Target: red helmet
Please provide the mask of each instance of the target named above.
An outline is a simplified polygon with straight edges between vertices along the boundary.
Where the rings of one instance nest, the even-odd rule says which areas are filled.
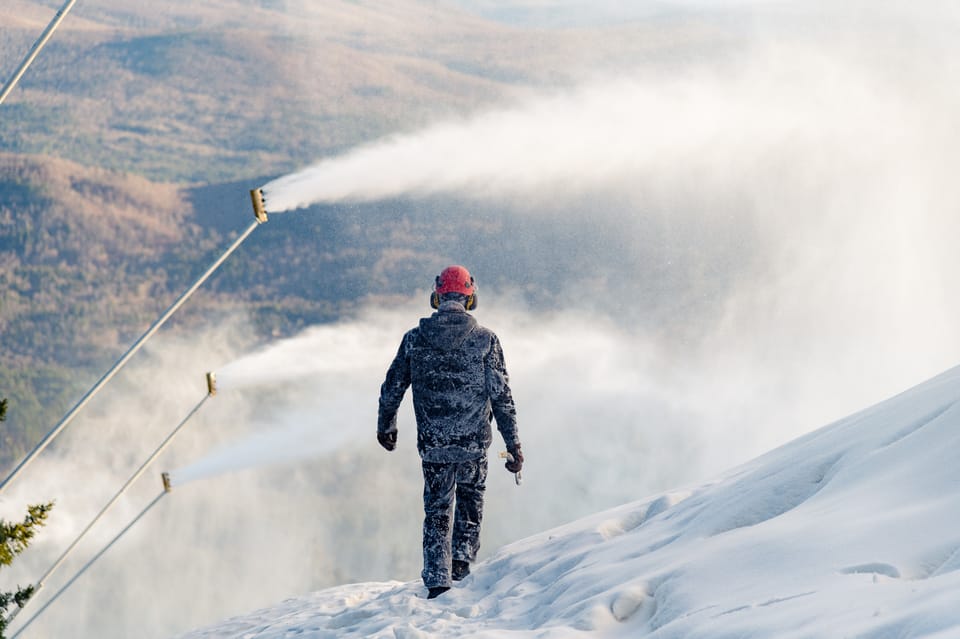
[[[443,295],[447,293],[459,293],[468,296],[474,294],[475,290],[474,279],[465,267],[456,265],[445,268],[436,279],[435,286],[435,290],[438,295]]]
[[[449,293],[456,293],[466,296],[466,310],[473,310],[476,306],[476,288],[474,279],[465,267],[457,265],[453,265],[446,268],[436,277],[434,290],[431,296],[431,306],[436,309],[440,304],[440,296]]]

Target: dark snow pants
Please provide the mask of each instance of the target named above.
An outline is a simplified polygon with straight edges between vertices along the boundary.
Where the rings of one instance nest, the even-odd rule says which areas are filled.
[[[474,562],[480,543],[480,532],[487,467],[487,460],[485,456],[478,459],[451,463],[440,463],[422,462],[424,485],[423,565],[422,577],[424,584],[428,588],[451,585],[451,563],[453,559]]]

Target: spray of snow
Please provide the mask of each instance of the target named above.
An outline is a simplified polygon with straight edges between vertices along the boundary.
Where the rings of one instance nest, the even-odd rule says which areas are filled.
[[[635,189],[664,178],[711,176],[725,181],[748,179],[764,166],[827,147],[841,156],[823,158],[832,164],[871,155],[867,149],[888,148],[903,137],[904,96],[882,91],[878,81],[813,48],[792,50],[782,48],[752,52],[758,57],[773,61],[768,65],[744,65],[738,60],[690,69],[639,73],[633,77],[597,82],[525,101],[511,108],[481,113],[465,121],[448,122],[375,142],[273,181],[263,187],[268,210],[279,212],[321,203],[380,200],[402,196],[447,193],[485,197],[549,193],[549,199],[579,193],[615,189]]]

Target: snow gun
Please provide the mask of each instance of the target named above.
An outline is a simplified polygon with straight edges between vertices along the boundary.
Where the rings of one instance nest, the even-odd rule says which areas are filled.
[[[510,452],[506,451],[499,452],[499,457],[508,461],[509,462],[514,462],[514,456]],[[521,485],[522,481],[521,472],[514,473],[516,485]]]
[[[250,193],[256,220],[260,223],[266,222],[268,218],[265,208],[265,203],[263,193],[261,188],[250,189]]]
[[[208,396],[215,396],[217,392],[216,375],[214,372],[207,372],[206,375],[206,380],[208,392]]]

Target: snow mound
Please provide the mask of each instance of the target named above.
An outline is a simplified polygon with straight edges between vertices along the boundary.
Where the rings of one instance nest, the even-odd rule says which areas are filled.
[[[349,585],[326,590],[184,635],[183,639],[217,638],[278,639],[282,637],[473,638],[647,637],[721,639],[727,637],[960,637],[960,609],[955,604],[960,585],[960,489],[960,367],[907,392],[776,449],[703,486],[621,506],[504,547],[494,557],[474,567],[473,574],[436,600],[427,600],[420,581]]]

